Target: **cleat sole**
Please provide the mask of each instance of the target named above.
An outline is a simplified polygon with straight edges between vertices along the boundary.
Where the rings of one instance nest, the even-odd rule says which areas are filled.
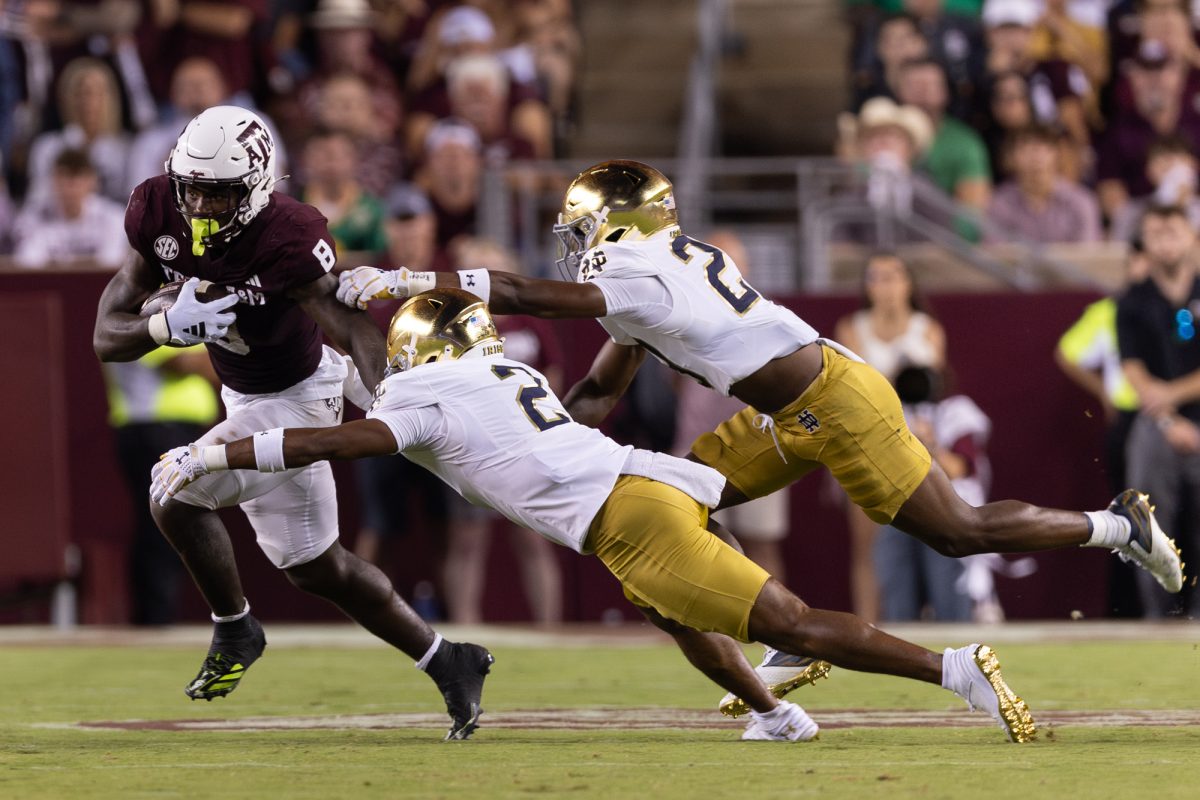
[[[980,669],[991,686],[999,702],[999,711],[1006,732],[1010,740],[1015,743],[1029,742],[1035,738],[1037,733],[1036,724],[1025,702],[1011,690],[1002,677],[999,661],[993,650],[988,645],[981,645],[972,656],[975,663]]]
[[[827,678],[832,666],[828,661],[814,661],[806,667],[803,671],[788,679],[768,686],[768,690],[777,698],[781,699],[792,691],[802,686],[814,684],[817,680]],[[742,698],[735,698],[719,706],[720,713],[735,719],[748,713],[752,710]]]

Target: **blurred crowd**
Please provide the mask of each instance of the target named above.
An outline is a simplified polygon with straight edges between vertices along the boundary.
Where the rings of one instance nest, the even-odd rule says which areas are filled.
[[[581,42],[569,0],[0,0],[0,253],[24,269],[74,263],[114,268],[125,255],[124,203],[133,186],[158,173],[186,120],[212,105],[231,103],[257,109],[274,131],[286,191],[326,215],[343,265],[384,264],[423,270],[474,267],[523,271],[514,255],[476,234],[484,167],[557,156],[570,133]],[[1140,293],[1100,301],[1064,337],[1057,356],[1067,374],[1097,396],[1109,417],[1109,473],[1117,491],[1129,480],[1153,489],[1162,516],[1183,519],[1200,501],[1200,391],[1186,381],[1200,361],[1192,312],[1200,313],[1200,288],[1191,254],[1200,220],[1196,153],[1200,140],[1200,1],[1159,0],[862,0],[849,6],[856,31],[851,59],[852,108],[840,119],[838,154],[865,174],[863,202],[876,208],[909,208],[937,188],[991,224],[971,235],[1042,243],[1116,241],[1132,244],[1128,280]],[[862,309],[840,321],[834,335],[893,381],[914,430],[969,503],[985,503],[991,480],[986,450],[992,424],[971,399],[955,392],[944,332],[918,291],[911,266],[893,252],[880,252],[862,266]],[[356,466],[363,522],[354,540],[360,555],[374,561],[417,521],[443,534],[446,553],[427,612],[461,622],[480,621],[492,515],[475,509],[400,458]],[[1002,619],[991,575],[1021,575],[1029,564],[992,557],[950,560],[892,529],[881,528],[847,502],[853,606],[865,619]],[[183,356],[150,358],[107,374],[117,448],[136,502],[163,436],[184,441],[218,414],[209,371]],[[612,425],[621,441],[683,453],[697,434],[738,411],[738,403],[647,362]],[[139,520],[134,564],[136,622],[169,622],[179,569],[148,518]],[[785,580],[782,544],[791,526],[787,491],[722,514],[751,557]],[[532,618],[550,624],[563,618],[558,559],[544,539],[518,530],[511,536]],[[509,355],[537,366],[561,392],[562,354],[553,331],[534,319],[503,322]],[[1131,607],[1152,615],[1181,612],[1151,586],[1131,586]],[[705,240],[722,247],[753,281],[750,259],[732,231],[710,231]],[[1130,384],[1119,363],[1132,354],[1148,371]],[[399,484],[412,496],[399,518],[388,499]],[[371,308],[384,325],[395,304]],[[163,416],[162,396],[182,398]],[[1182,536],[1200,549],[1200,530]]]
[[[914,184],[933,184],[993,223],[982,239],[1021,239],[1033,243],[1129,241],[1135,233],[1140,212],[1151,204],[1183,205],[1198,222],[1196,149],[1200,140],[1200,5],[1178,0],[871,0],[850,5],[856,34],[851,60],[853,106],[841,122],[839,152],[869,172],[867,201],[876,207],[913,204]]]
[[[123,206],[133,186],[158,173],[185,122],[206,107],[227,103],[253,108],[268,120],[279,146],[280,173],[291,176],[280,188],[316,206],[329,218],[340,252],[354,254],[354,263],[374,263],[392,249],[405,249],[404,232],[389,225],[426,215],[437,242],[427,264],[444,268],[451,264],[450,241],[474,228],[482,166],[554,155],[570,126],[573,90],[580,46],[570,0],[99,0],[0,0],[0,252],[25,267],[78,263],[113,267],[124,251]]]

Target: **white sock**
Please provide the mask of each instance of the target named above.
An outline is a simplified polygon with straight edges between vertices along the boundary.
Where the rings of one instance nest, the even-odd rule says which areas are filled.
[[[221,617],[210,613],[212,620],[216,623],[234,622],[242,619],[248,615],[250,610],[250,604],[248,603],[248,599],[244,599],[245,605],[243,610],[239,613],[233,615]]]
[[[1104,510],[1092,512],[1084,512],[1091,524],[1092,529],[1090,539],[1082,546],[1089,547],[1101,547],[1110,549],[1126,545],[1129,541],[1132,533],[1131,525],[1128,519],[1111,511]]]
[[[430,646],[420,660],[415,663],[416,668],[424,671],[436,653],[443,641],[442,635],[437,632]]]
[[[785,712],[787,703],[781,702],[769,712],[759,712],[751,709],[751,714],[753,718],[761,722],[776,722]]]
[[[953,648],[945,648],[943,656],[941,686],[946,689],[953,691],[953,683],[951,675],[955,668],[957,659],[955,657],[956,650]]]

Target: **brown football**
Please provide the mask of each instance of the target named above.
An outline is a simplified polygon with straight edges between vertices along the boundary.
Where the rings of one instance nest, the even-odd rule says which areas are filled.
[[[147,317],[168,309],[173,305],[184,282],[177,281],[165,284],[150,295],[143,303],[139,312],[141,317]],[[230,291],[227,287],[202,280],[197,287],[196,294],[197,299],[202,302],[210,302],[228,295]]]

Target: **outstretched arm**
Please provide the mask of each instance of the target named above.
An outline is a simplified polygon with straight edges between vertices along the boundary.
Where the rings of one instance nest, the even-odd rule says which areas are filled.
[[[573,386],[564,396],[564,407],[576,422],[594,427],[601,423],[624,394],[645,357],[646,351],[640,345],[621,345],[609,339],[599,352],[587,376]]]
[[[397,453],[397,441],[388,425],[376,419],[365,419],[324,428],[271,429],[225,444],[202,446],[192,444],[175,448],[164,455],[153,468],[150,494],[153,501],[163,505],[180,490],[198,478],[211,472],[235,469],[245,469],[263,472],[279,472],[326,460],[346,460]]]
[[[455,273],[416,272],[403,268],[396,270],[382,270],[371,267],[360,267],[341,274],[337,299],[350,307],[365,308],[369,300],[407,297],[435,288],[461,288],[483,297],[495,314],[523,314],[545,318],[593,318],[606,316],[607,310],[604,295],[594,284],[530,278],[502,271],[482,270],[465,270]]]
[[[392,433],[386,424],[376,419],[363,419],[323,428],[302,428],[281,430],[281,443],[268,442],[256,444],[253,435],[215,448],[224,447],[227,469],[246,469],[264,471],[273,464],[282,468],[271,471],[300,467],[326,460],[351,460],[368,457],[395,454],[397,446]],[[264,456],[265,463],[260,463],[259,455]],[[260,433],[259,438],[269,438]]]
[[[605,297],[598,287],[590,283],[570,283],[562,281],[531,278],[499,271],[489,271],[491,290],[488,305],[492,312],[499,314],[522,314],[551,319],[592,318],[604,317],[607,313]],[[445,276],[448,285],[457,285],[458,275]],[[439,276],[439,286],[442,282],[443,276]]]
[[[338,288],[338,279],[329,273],[291,292],[291,296],[336,344],[351,355],[364,384],[369,391],[373,391],[382,378],[386,363],[386,343],[382,333],[368,314],[348,307],[337,301],[335,294]]]

